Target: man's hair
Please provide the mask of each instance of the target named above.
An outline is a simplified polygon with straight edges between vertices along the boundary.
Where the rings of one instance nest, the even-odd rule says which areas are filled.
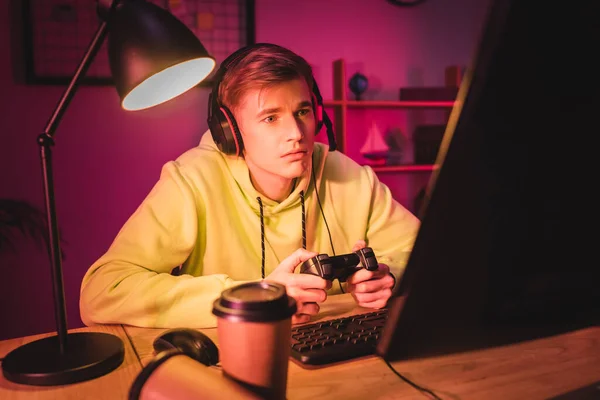
[[[219,86],[218,100],[220,104],[224,105],[232,110],[238,106],[243,95],[249,90],[266,88],[303,77],[311,91],[313,87],[313,78],[311,66],[305,59],[286,48],[271,44],[255,45],[232,61],[231,65],[227,69]]]

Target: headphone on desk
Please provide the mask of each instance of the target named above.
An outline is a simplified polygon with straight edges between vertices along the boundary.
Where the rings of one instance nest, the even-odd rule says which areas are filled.
[[[226,154],[238,156],[242,154],[244,147],[241,133],[232,112],[225,106],[219,103],[218,98],[219,88],[225,74],[228,70],[236,65],[253,50],[262,48],[275,47],[280,48],[277,45],[265,43],[259,43],[240,48],[225,59],[221,64],[215,75],[210,95],[208,101],[208,116],[207,121],[213,139],[220,151]],[[330,151],[334,151],[337,147],[331,121],[324,109],[323,104],[323,100],[313,76],[312,98],[313,102],[313,108],[316,120],[316,133],[318,133],[324,125],[327,127],[328,142]]]

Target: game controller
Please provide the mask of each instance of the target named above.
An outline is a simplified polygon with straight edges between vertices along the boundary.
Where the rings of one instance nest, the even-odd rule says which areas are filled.
[[[304,273],[317,275],[327,280],[332,280],[337,279],[341,282],[345,282],[347,278],[355,272],[363,268],[373,271],[378,269],[378,263],[373,251],[370,247],[366,247],[352,253],[335,256],[330,256],[326,254],[320,254],[303,262],[300,269],[300,273]]]

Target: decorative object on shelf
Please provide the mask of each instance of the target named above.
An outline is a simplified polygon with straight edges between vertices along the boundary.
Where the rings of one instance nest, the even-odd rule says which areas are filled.
[[[385,140],[389,148],[386,165],[398,165],[402,163],[403,156],[406,149],[406,145],[408,140],[400,128],[395,127],[390,129],[385,136]]]
[[[445,86],[450,87],[460,87],[463,79],[466,73],[466,66],[460,65],[450,65],[445,68],[444,73]]]
[[[361,95],[365,92],[368,87],[368,80],[366,76],[358,72],[356,72],[350,79],[348,83],[350,89],[355,96],[355,100],[361,100]]]
[[[376,123],[372,122],[371,128],[369,130],[365,141],[360,150],[362,156],[379,164],[384,163],[388,155],[390,149],[380,129]]]
[[[415,154],[414,155],[416,164],[433,164],[435,163],[438,151],[447,125],[421,125],[416,127],[413,136]]]

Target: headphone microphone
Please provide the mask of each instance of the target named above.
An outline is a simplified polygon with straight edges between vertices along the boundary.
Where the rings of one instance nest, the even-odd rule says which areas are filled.
[[[226,71],[235,65],[249,53],[255,49],[263,47],[280,47],[275,45],[264,43],[260,43],[241,48],[233,53],[224,60],[221,64],[215,75],[210,95],[208,101],[208,114],[207,121],[213,139],[220,151],[226,154],[240,156],[243,151],[243,143],[241,134],[232,112],[225,106],[220,104],[218,100],[219,88]],[[313,106],[316,122],[316,133],[318,133],[324,125],[326,127],[329,147],[329,151],[335,151],[337,147],[332,123],[323,106],[323,99],[313,76],[313,85],[312,90]]]
[[[335,140],[335,135],[333,130],[333,126],[331,121],[324,109],[323,103],[323,99],[315,79],[313,78],[313,96],[316,100],[315,101],[318,116],[317,121],[317,134],[324,124],[326,128],[329,146],[329,151],[333,151],[337,150],[337,144]]]

